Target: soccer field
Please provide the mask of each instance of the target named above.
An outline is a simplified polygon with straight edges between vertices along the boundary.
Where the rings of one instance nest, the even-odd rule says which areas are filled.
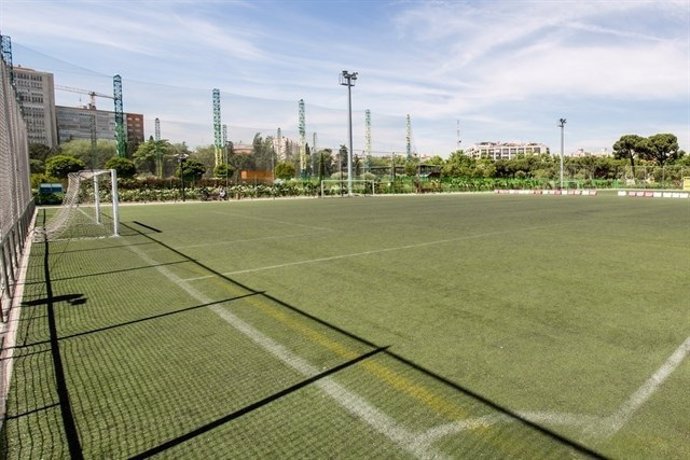
[[[690,458],[690,204],[689,200],[566,196],[506,196],[479,194],[272,200],[121,206],[122,237],[33,243],[13,354],[14,368],[0,450],[4,458],[94,457],[247,458],[443,458],[562,458],[567,457]]]

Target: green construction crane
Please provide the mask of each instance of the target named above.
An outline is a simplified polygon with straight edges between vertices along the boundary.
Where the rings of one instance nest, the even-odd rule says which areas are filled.
[[[115,75],[113,78],[114,104],[114,108],[116,128],[117,155],[122,158],[126,157],[127,145],[127,139],[124,124],[123,98],[122,91],[122,80],[120,75]]]

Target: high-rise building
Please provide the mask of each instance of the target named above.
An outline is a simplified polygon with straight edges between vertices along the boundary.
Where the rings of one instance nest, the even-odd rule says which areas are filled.
[[[52,148],[57,146],[58,142],[56,123],[55,107],[54,78],[52,73],[42,72],[16,65],[13,69],[17,93],[27,126],[28,142],[42,144]]]
[[[96,139],[102,139],[115,140],[116,128],[115,113],[86,107],[75,107],[57,106],[55,110],[58,130],[59,143],[64,143],[74,139],[91,139],[92,126],[95,122]],[[143,114],[125,113],[125,126],[128,142],[137,144],[144,143],[144,118]]]

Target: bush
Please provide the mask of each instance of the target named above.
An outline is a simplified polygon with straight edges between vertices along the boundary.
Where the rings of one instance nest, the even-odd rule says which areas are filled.
[[[49,176],[45,174],[31,174],[30,178],[31,184],[31,189],[37,189],[41,183],[63,183],[64,187],[64,181],[54,177]]]
[[[85,166],[84,162],[74,157],[66,155],[56,155],[46,160],[46,173],[47,175],[59,178],[67,178],[68,174],[72,172],[77,172],[83,170]]]
[[[43,194],[36,192],[34,194],[35,203],[38,205],[60,205],[63,201],[64,197],[64,193],[59,193]]]
[[[105,164],[105,169],[115,169],[118,177],[125,178],[131,178],[135,176],[136,172],[136,167],[134,162],[129,159],[116,156],[108,160]]]

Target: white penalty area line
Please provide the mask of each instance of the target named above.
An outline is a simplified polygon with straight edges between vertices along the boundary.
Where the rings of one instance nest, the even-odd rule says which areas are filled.
[[[494,413],[485,416],[455,421],[433,427],[417,437],[416,441],[420,448],[426,446],[430,445],[444,437],[454,435],[466,431],[490,427],[496,424],[507,424],[516,422],[516,419],[506,414]],[[592,416],[581,414],[577,414],[550,412],[518,412],[518,416],[537,424],[543,424],[567,426],[574,426],[584,428],[601,422],[602,418],[597,416]]]
[[[486,232],[481,234],[468,235],[460,237],[424,242],[401,246],[388,248],[377,249],[366,251],[298,261],[234,271],[222,273],[225,276],[229,276],[283,268],[294,266],[310,264],[349,258],[397,251],[409,249],[415,249],[430,246],[494,236],[532,230],[561,226],[566,224],[551,224],[553,225],[536,226],[507,231]],[[193,281],[212,278],[217,275],[207,275],[199,277],[187,278],[182,281]]]
[[[416,442],[417,434],[412,432],[371,404],[362,397],[334,381],[332,377],[326,377],[313,383],[316,386],[352,415],[360,419],[385,436],[400,448],[417,458],[424,459],[432,459],[445,458],[442,454],[429,446]],[[306,377],[312,377],[319,374],[321,370],[279,343],[264,334],[219,305],[208,307],[236,330],[243,334],[263,349],[285,364]],[[158,265],[158,262],[134,246],[127,247],[148,264],[155,265],[157,270],[173,283],[181,288],[200,303],[209,303],[213,300],[196,289],[165,267]]]
[[[600,438],[609,438],[616,434],[630,419],[634,414],[658,389],[664,382],[678,367],[690,353],[690,337],[688,337],[650,378],[622,404],[620,408],[610,416],[593,416],[589,415],[551,412],[518,412],[518,415],[529,421],[539,424],[556,425],[578,427],[590,436]],[[479,428],[483,428],[502,423],[513,423],[516,419],[504,414],[492,414],[481,417],[459,420],[434,427],[419,435],[415,441],[420,449],[430,445],[444,437]]]
[[[632,394],[619,410],[607,418],[604,429],[604,436],[610,437],[617,433],[629,420],[633,415],[657,390],[664,382],[677,368],[684,360],[690,352],[690,337],[688,337],[663,364],[637,391]]]

